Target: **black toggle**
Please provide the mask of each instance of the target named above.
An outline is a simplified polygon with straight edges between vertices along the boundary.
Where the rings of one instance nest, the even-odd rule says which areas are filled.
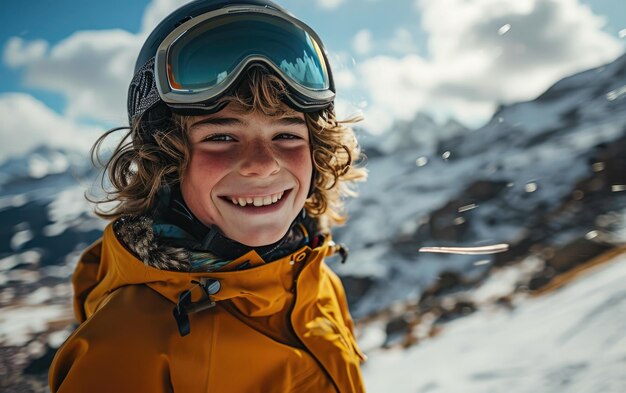
[[[200,285],[207,297],[197,302],[191,302],[191,290],[186,290],[180,294],[178,302],[173,310],[173,314],[176,321],[179,332],[182,338],[190,333],[190,327],[189,314],[199,312],[214,307],[216,303],[211,296],[218,292],[222,288],[218,280],[210,279],[203,279],[200,281],[192,281],[192,283]]]

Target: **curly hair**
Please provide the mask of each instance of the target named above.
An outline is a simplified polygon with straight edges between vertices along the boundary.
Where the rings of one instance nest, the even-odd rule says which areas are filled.
[[[96,141],[91,150],[92,161],[101,167],[110,183],[109,190],[104,184],[104,177],[101,184],[106,194],[103,198],[86,197],[96,204],[96,214],[102,218],[113,219],[123,215],[136,215],[148,213],[154,205],[157,192],[163,186],[175,186],[181,182],[191,157],[191,146],[187,134],[187,130],[190,117],[169,113],[169,116],[161,116],[158,121],[150,121],[144,116],[129,127],[120,127],[109,130]],[[327,230],[333,225],[343,224],[347,218],[344,208],[344,197],[356,195],[354,184],[367,178],[367,173],[360,165],[362,158],[360,148],[351,125],[361,120],[358,115],[342,121],[337,120],[333,106],[323,110],[304,114],[310,137],[312,163],[316,172],[313,185],[314,189],[305,203],[305,208],[310,216],[316,219],[321,229]],[[284,83],[262,66],[250,68],[234,92],[221,98],[222,106],[235,103],[247,113],[257,111],[269,116],[288,116],[297,112],[284,104],[287,89]],[[108,160],[102,160],[102,151],[105,140],[114,133],[124,129],[128,131],[114,149]],[[102,206],[111,202],[116,202],[115,206],[107,210]]]

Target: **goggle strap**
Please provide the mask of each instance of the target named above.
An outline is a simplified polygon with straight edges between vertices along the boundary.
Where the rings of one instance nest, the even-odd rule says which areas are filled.
[[[131,124],[144,113],[160,101],[160,97],[154,79],[154,67],[155,59],[153,57],[136,72],[130,84],[128,97],[127,108],[129,115],[129,123]]]

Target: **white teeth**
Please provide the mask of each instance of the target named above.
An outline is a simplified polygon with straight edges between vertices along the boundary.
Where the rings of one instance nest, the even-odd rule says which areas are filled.
[[[279,201],[283,197],[284,191],[279,193],[266,196],[254,197],[230,197],[231,202],[236,205],[239,205],[243,207],[247,205],[252,204],[255,206],[265,206],[270,205]]]

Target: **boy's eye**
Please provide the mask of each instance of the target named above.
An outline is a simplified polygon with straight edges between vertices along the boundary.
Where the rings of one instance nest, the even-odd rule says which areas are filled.
[[[232,136],[225,134],[211,134],[213,135],[209,135],[204,138],[203,139],[204,142],[228,142],[235,141],[235,140]]]
[[[280,133],[282,134],[278,134],[274,139],[279,140],[297,140],[304,139],[298,135],[287,133]]]

